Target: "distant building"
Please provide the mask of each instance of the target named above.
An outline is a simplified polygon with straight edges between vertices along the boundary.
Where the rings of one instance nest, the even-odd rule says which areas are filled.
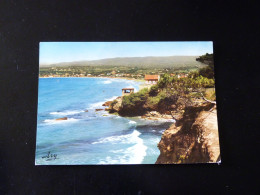
[[[157,84],[158,80],[159,82],[160,76],[158,75],[145,75],[145,80],[147,84]]]
[[[182,73],[178,74],[177,78],[185,78],[189,75],[187,74]]]
[[[126,96],[132,94],[130,93],[134,93],[134,88],[123,88],[122,91],[122,96]]]

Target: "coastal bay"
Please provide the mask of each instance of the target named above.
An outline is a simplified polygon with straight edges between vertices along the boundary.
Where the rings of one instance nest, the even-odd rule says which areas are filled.
[[[65,164],[69,165],[84,164],[154,164],[160,152],[157,146],[164,130],[168,128],[174,121],[168,120],[148,120],[138,117],[123,117],[111,114],[104,110],[97,111],[96,109],[105,109],[104,102],[112,100],[121,95],[121,89],[125,87],[133,87],[137,92],[142,82],[124,79],[100,78],[39,78],[39,85],[38,116],[37,129],[36,164],[40,165],[45,164]],[[56,155],[55,159],[49,158],[50,159],[42,158],[49,154]],[[57,119],[66,117],[66,120],[55,120]]]

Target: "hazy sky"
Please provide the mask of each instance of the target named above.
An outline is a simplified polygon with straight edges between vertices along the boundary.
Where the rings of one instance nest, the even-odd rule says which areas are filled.
[[[213,43],[209,41],[204,41],[200,42],[40,42],[40,64],[49,64],[63,62],[67,62],[87,60],[95,60],[108,58],[123,57],[134,57],[157,56],[197,56],[202,55],[206,53],[213,53]]]

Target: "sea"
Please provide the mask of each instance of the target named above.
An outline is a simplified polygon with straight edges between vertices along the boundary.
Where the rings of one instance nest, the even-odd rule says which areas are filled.
[[[154,164],[160,153],[157,147],[163,132],[175,121],[171,120],[164,120],[156,121],[144,119],[140,117],[122,117],[117,115],[111,114],[104,110],[96,111],[96,109],[104,109],[103,103],[110,100],[113,100],[122,94],[122,88],[134,88],[136,93],[139,89],[139,87],[143,82],[133,80],[110,78],[39,78],[37,128],[36,151],[35,165],[79,165],[132,164]],[[55,120],[66,116],[68,120]]]

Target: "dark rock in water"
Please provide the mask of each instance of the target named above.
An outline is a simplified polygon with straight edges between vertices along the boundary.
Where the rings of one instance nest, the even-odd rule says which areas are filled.
[[[95,109],[95,111],[101,111],[105,109],[103,109]]]
[[[61,118],[55,119],[58,120],[67,120],[69,118],[66,117]]]
[[[88,112],[88,110],[85,110],[85,112]]]

